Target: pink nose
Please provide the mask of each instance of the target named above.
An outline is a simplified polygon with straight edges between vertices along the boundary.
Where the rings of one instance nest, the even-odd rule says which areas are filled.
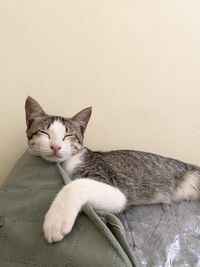
[[[53,152],[56,154],[61,148],[61,146],[54,144],[49,147],[53,150]]]

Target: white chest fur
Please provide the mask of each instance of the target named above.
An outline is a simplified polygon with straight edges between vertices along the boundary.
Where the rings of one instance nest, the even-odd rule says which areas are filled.
[[[73,172],[75,168],[79,166],[79,165],[83,163],[84,156],[84,152],[86,151],[82,151],[78,153],[77,154],[70,157],[67,161],[63,162],[62,167],[63,165],[63,167],[69,175]]]

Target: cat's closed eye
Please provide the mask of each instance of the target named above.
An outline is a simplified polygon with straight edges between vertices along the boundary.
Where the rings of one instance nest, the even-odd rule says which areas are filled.
[[[47,135],[50,140],[50,135],[46,132],[41,130],[37,130],[39,131],[34,132],[29,139],[31,139],[36,135],[42,134]]]
[[[36,133],[38,134],[39,133],[47,135],[50,140],[50,136],[47,132],[40,130]]]
[[[76,136],[74,135],[76,134],[68,134],[64,136],[63,141],[67,138],[72,137]]]

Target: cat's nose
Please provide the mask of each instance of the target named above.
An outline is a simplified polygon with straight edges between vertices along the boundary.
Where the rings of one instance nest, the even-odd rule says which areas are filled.
[[[61,148],[61,146],[57,145],[58,144],[54,144],[49,147],[53,150],[53,152],[56,154]]]

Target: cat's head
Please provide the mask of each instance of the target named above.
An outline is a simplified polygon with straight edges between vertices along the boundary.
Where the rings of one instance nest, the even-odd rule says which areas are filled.
[[[65,161],[72,155],[76,153],[82,148],[84,135],[92,111],[91,107],[84,109],[71,118],[67,118],[59,116],[54,116],[46,114],[42,108],[37,101],[30,97],[28,97],[25,104],[26,120],[27,127],[26,134],[27,132],[28,143],[29,149],[32,154],[40,156],[45,159],[49,161],[57,162],[61,162]]]

